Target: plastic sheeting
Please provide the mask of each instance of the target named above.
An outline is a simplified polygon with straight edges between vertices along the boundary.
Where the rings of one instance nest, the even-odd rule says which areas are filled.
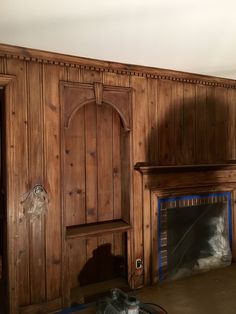
[[[228,202],[220,202],[213,204],[204,204],[189,206],[170,208],[166,208],[167,214],[167,223],[165,227],[167,230],[167,267],[165,275],[165,279],[175,279],[216,268],[227,266],[231,264],[232,257],[229,238]],[[159,254],[163,254],[160,250]]]

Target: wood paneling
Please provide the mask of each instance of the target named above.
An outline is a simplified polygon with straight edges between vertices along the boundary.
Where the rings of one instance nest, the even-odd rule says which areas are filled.
[[[14,200],[14,206],[16,213],[17,224],[16,227],[16,234],[18,235],[16,248],[17,262],[18,269],[17,270],[17,277],[18,287],[14,287],[17,289],[19,300],[19,305],[26,305],[30,304],[30,292],[29,263],[29,227],[28,222],[25,216],[21,202],[29,188],[28,179],[28,143],[27,138],[28,132],[27,128],[28,124],[27,95],[26,86],[26,64],[24,61],[12,60],[7,60],[7,73],[17,76],[13,84],[13,93],[11,96],[15,100],[12,102],[11,117],[16,132],[12,132],[12,136],[11,149],[14,150],[12,163],[11,165],[14,176],[14,194],[11,196]]]
[[[45,139],[44,145],[45,149],[45,184],[49,199],[48,209],[46,217],[46,273],[46,284],[47,300],[49,301],[58,298],[61,294],[61,249],[62,245],[61,240],[61,230],[62,226],[61,213],[61,196],[60,165],[60,127],[59,123],[60,119],[59,96],[59,88],[58,84],[60,79],[65,79],[65,72],[63,68],[55,65],[48,65],[43,67],[43,85],[44,117]]]
[[[98,219],[98,191],[97,187],[98,179],[98,171],[97,148],[97,110],[96,106],[93,102],[92,104],[88,104],[85,108],[85,126],[86,156],[86,163],[85,167],[86,171],[86,223],[95,223]]]
[[[98,221],[105,221],[113,219],[113,171],[112,146],[112,111],[111,106],[103,105],[98,108],[97,115],[97,135],[98,142],[97,146],[98,152],[97,151],[98,169],[98,217]]]
[[[133,161],[134,165],[139,160],[147,160],[147,150],[148,140],[147,135],[148,123],[147,119],[148,115],[148,108],[146,92],[147,92],[147,79],[140,77],[131,77],[131,85],[133,89],[133,125],[132,129],[133,143]],[[138,231],[143,229],[143,222],[142,199],[142,179],[140,174],[135,171],[133,173],[133,194],[134,196],[133,201],[134,213],[133,220],[134,236],[134,240],[132,244],[134,246],[135,258],[141,258],[143,261],[143,246],[144,244],[143,233]],[[133,261],[132,270],[132,281],[134,286],[139,287],[143,285],[143,269],[135,270],[135,261]]]
[[[106,243],[110,245],[112,254],[125,256],[128,251],[128,279],[134,289],[150,282],[150,275],[153,265],[151,239],[152,213],[148,210],[151,200],[141,174],[132,168],[138,162],[150,162],[160,165],[177,165],[225,162],[236,158],[236,128],[235,109],[236,81],[171,71],[111,63],[103,61],[84,59],[1,45],[0,50],[0,71],[7,80],[7,74],[15,76],[7,98],[8,104],[6,120],[7,136],[7,150],[8,184],[7,193],[10,225],[8,233],[9,249],[9,265],[11,314],[17,313],[21,305],[26,313],[28,305],[31,312],[41,304],[47,309],[53,299],[58,307],[65,291],[62,287],[62,270],[69,258],[70,278],[65,271],[63,282],[67,279],[71,288],[77,284],[77,276],[99,246]],[[115,219],[122,219],[133,228],[125,234],[120,232],[66,240],[66,225],[77,225]],[[25,217],[21,202],[27,192],[38,182],[45,187],[49,200],[47,212],[36,223],[30,223]],[[178,184],[177,175],[160,175],[159,187],[164,189],[168,184],[172,189]],[[106,104],[96,105],[93,87],[94,82],[102,83]],[[71,114],[78,104],[78,99],[82,102],[88,100],[88,94],[93,100]],[[135,269],[135,258],[143,258],[144,268],[140,270]],[[185,175],[186,184],[197,184],[193,174]],[[225,180],[222,173],[218,171],[217,175],[210,173],[219,183]],[[235,173],[228,173],[228,183],[233,186]],[[202,173],[198,178],[208,183],[206,174]],[[67,130],[65,127],[69,117],[71,117]],[[91,272],[91,278],[96,275]]]
[[[39,64],[33,63],[29,63],[27,70],[27,80],[28,102],[28,140],[29,162],[29,181],[30,187],[44,183],[44,144],[43,119],[42,88],[42,68]],[[45,218],[43,214],[39,219],[31,222],[29,228],[29,235],[30,273],[30,286],[31,304],[37,304],[45,301],[46,292],[45,289],[46,276],[45,269]],[[38,93],[34,92],[38,89]]]

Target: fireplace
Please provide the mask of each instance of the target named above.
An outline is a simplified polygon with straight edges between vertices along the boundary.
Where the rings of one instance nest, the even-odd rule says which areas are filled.
[[[211,269],[229,265],[236,260],[235,206],[236,194],[236,165],[231,163],[214,165],[176,166],[161,166],[142,164],[138,164],[134,167],[141,173],[142,181],[143,216],[144,236],[144,281],[146,285],[182,277]]]
[[[232,257],[231,251],[232,245],[232,226],[231,192],[216,192],[218,193],[187,195],[183,196],[159,198],[157,202],[158,222],[158,256],[159,268],[158,273],[160,282],[166,279],[176,279],[194,274],[199,272],[230,265]]]

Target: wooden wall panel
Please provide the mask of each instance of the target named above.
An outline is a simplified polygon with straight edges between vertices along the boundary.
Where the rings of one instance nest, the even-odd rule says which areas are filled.
[[[43,115],[44,117],[42,99],[42,65],[35,63],[29,63],[27,69],[27,83],[28,105],[28,141],[29,163],[29,187],[32,188],[38,184],[42,184],[44,187],[44,148]],[[29,242],[30,246],[29,250],[30,258],[30,288],[31,304],[41,303],[45,301],[46,292],[45,289],[46,284],[45,259],[45,219],[44,214],[34,221],[30,222],[29,231]],[[35,90],[39,91],[35,94]]]
[[[85,167],[86,171],[86,223],[93,223],[98,221],[98,195],[97,184],[98,180],[97,155],[97,109],[95,103],[85,105],[85,130],[86,152],[86,163]]]
[[[66,211],[66,225],[74,225],[83,224],[86,222],[85,219],[85,108],[83,107],[75,113],[74,117],[71,121],[69,128],[65,130],[65,168],[64,172],[66,177],[63,181],[65,182],[64,189],[64,199]]]
[[[236,138],[235,134],[236,126],[236,118],[235,120],[236,112],[235,100],[236,98],[236,91],[232,89],[228,89],[227,92],[228,110],[227,133],[228,131],[227,140],[227,159],[232,160],[236,160]]]
[[[183,162],[184,158],[184,128],[183,130],[184,122],[184,117],[183,112],[184,108],[183,103],[184,105],[184,97],[183,99],[184,88],[183,83],[179,83],[175,82],[176,83],[172,83],[172,96],[174,115],[174,135],[175,133],[174,140],[174,149],[173,154],[175,159],[175,163],[176,165],[184,163]]]
[[[147,135],[148,121],[148,107],[146,94],[147,88],[147,79],[140,77],[132,77],[130,83],[133,90],[133,125],[132,129],[133,143],[133,164],[141,160],[146,161],[147,159],[147,145],[148,140]],[[143,259],[143,234],[138,231],[143,229],[142,195],[142,180],[141,176],[138,172],[134,171],[133,174],[133,207],[134,213],[133,220],[134,240],[133,244],[134,248],[135,259],[139,258]],[[139,287],[143,285],[143,269],[135,270],[135,261],[133,261],[131,278],[134,286]]]
[[[14,150],[14,159],[12,162],[12,170],[14,174],[14,193],[12,196],[15,202],[14,207],[16,212],[17,222],[17,227],[16,231],[18,236],[16,249],[17,261],[17,279],[18,286],[17,290],[19,299],[19,305],[26,305],[30,304],[30,290],[29,267],[29,228],[28,221],[24,213],[23,207],[20,203],[25,198],[29,188],[28,179],[28,146],[27,137],[28,133],[27,126],[28,121],[27,106],[26,77],[26,62],[17,60],[12,60],[7,60],[7,70],[8,74],[16,75],[13,85],[13,97],[11,117],[14,126],[13,141],[11,145],[12,150]]]
[[[98,212],[98,221],[105,221],[113,219],[113,194],[112,159],[112,111],[111,107],[106,105],[102,105],[97,112],[97,127],[98,125],[97,133],[97,138],[98,142],[97,146],[98,152]]]
[[[85,239],[72,239],[74,240],[70,240],[68,244],[69,250],[68,259],[69,257],[69,269],[70,279],[69,277],[70,285],[69,283],[70,288],[74,288],[78,286],[79,284],[79,276],[80,272],[86,263],[87,262],[86,249],[86,244],[87,240]]]
[[[211,87],[207,87],[206,92],[206,99],[207,113],[206,117],[207,129],[206,138],[207,136],[207,144],[208,150],[206,151],[207,157],[207,162],[209,163],[213,163],[217,160],[216,149],[215,125],[215,89]]]
[[[151,271],[150,255],[150,230],[151,216],[144,205],[150,202],[150,195],[142,195],[143,187],[142,176],[132,169],[137,162],[151,162],[161,165],[214,163],[236,159],[236,123],[235,115],[236,81],[194,75],[185,73],[116,64],[57,55],[1,46],[0,53],[0,72],[16,76],[10,98],[13,108],[8,108],[9,142],[11,150],[9,154],[9,189],[8,194],[12,217],[16,217],[16,229],[8,236],[14,238],[17,258],[12,265],[11,271],[17,270],[17,277],[11,280],[10,287],[18,292],[13,297],[12,314],[16,314],[19,306],[59,299],[62,295],[61,278],[62,267],[61,262],[65,233],[62,229],[61,178],[60,173],[61,158],[60,153],[61,139],[59,85],[60,80],[87,83],[101,82],[106,85],[122,86],[132,88],[131,136],[133,145],[130,149],[130,165],[132,194],[128,201],[123,192],[128,189],[129,183],[120,185],[124,164],[128,158],[119,159],[118,152],[124,153],[123,139],[129,135],[120,131],[119,118],[115,112],[102,105],[99,110],[105,112],[103,117],[89,105],[81,111],[81,122],[75,127],[81,139],[80,147],[84,151],[81,155],[84,168],[78,176],[87,178],[81,188],[82,194],[78,196],[86,205],[81,218],[76,217],[77,211],[68,218],[69,224],[88,222],[96,222],[98,215],[101,220],[117,218],[121,215],[133,226],[127,237],[130,244],[128,248],[129,279],[133,287],[137,288],[150,282],[147,274]],[[105,237],[95,237],[84,240],[71,240],[70,255],[71,271],[70,286],[76,285],[76,276],[85,263],[92,257],[93,253],[104,241],[111,244],[113,254],[125,253],[124,235],[114,234]],[[21,199],[36,183],[43,183],[49,196],[49,204],[45,219],[36,224],[29,225],[24,216]],[[135,270],[135,258],[144,258],[144,270]],[[101,134],[105,136],[109,154],[102,150],[99,140]],[[98,180],[105,193],[98,191],[94,183]],[[174,178],[161,183],[174,185]],[[77,261],[71,259],[81,253]],[[120,138],[119,145],[115,143],[115,138]],[[128,203],[130,208],[126,210],[123,205]],[[108,207],[112,212],[111,216],[107,211]],[[82,195],[85,189],[87,194]],[[98,137],[97,130],[101,133]]]
[[[207,152],[208,151],[207,132],[208,125],[207,122],[207,115],[206,92],[206,87],[204,86],[198,85],[200,86],[196,86],[196,138],[195,157],[196,163],[207,163],[208,159]]]
[[[156,79],[148,79],[147,89],[148,105],[149,115],[148,117],[149,125],[148,158],[150,163],[155,163],[158,161],[159,145],[159,140],[158,119],[159,117],[157,113],[159,107],[157,101],[158,101],[159,89],[159,85]]]
[[[121,199],[122,198],[121,191],[121,187],[122,183],[121,178],[121,157],[122,159],[121,152],[121,133],[122,131],[121,126],[120,119],[119,115],[115,112],[113,110],[112,115],[112,154],[113,158],[112,163],[113,170],[112,168],[113,178],[113,219],[118,219],[122,216]]]
[[[228,136],[227,131],[228,113],[227,96],[227,91],[226,89],[221,87],[217,87],[216,89],[215,87],[215,141],[216,141],[215,145],[216,157],[218,161],[223,161],[229,159],[228,154]]]
[[[168,81],[160,81],[159,84],[158,101],[159,105],[159,109],[158,113],[159,117],[158,131],[159,135],[159,160],[162,165],[174,164],[174,137],[172,136],[174,132],[174,108],[172,98],[172,84]]]
[[[43,67],[43,85],[44,99],[45,143],[45,175],[46,189],[48,193],[49,199],[48,211],[46,217],[46,269],[47,273],[46,280],[47,301],[52,300],[61,296],[61,249],[62,245],[61,240],[61,230],[62,226],[61,213],[61,196],[60,165],[60,130],[59,87],[59,80],[66,80],[64,68],[53,65],[48,65]]]
[[[184,96],[183,105],[183,128],[184,136],[183,134],[184,160],[184,164],[194,164],[195,162],[195,134],[196,130],[195,128],[196,118],[195,114],[196,110],[196,97],[195,90],[196,86],[192,84],[185,84],[184,87],[184,93],[183,98]],[[173,138],[173,134],[172,132],[172,136]]]
[[[6,74],[6,59],[2,57],[0,57],[0,73],[5,74]]]

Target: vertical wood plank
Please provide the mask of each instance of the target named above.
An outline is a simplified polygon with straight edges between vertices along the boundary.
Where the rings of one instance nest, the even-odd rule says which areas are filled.
[[[0,73],[5,74],[7,73],[6,68],[7,65],[6,60],[4,57],[0,57]]]
[[[227,134],[228,132],[227,139],[227,160],[235,160],[236,158],[236,138],[235,134],[236,130],[236,121],[235,117],[236,113],[235,101],[236,97],[236,91],[233,89],[228,89],[228,121],[227,125],[228,127]]]
[[[159,117],[158,121],[160,122],[158,127],[159,131],[159,152],[160,164],[165,165],[173,164],[174,160],[174,150],[173,152],[174,144],[174,139],[172,135],[174,128],[174,108],[172,102],[172,89],[170,81],[161,81],[159,84],[160,87],[158,101],[160,107],[158,111]]]
[[[68,81],[76,82],[80,82],[81,80],[81,70],[77,67],[73,67],[68,68]]]
[[[157,80],[155,79],[148,79],[148,86],[147,84],[148,89],[147,93],[149,94],[147,96],[148,98],[149,115],[148,119],[149,123],[149,128],[148,149],[148,157],[150,162],[153,163],[158,163],[158,135],[157,114],[157,105],[158,107],[157,101],[158,89]]]
[[[133,89],[133,124],[132,128],[133,132],[133,163],[144,161],[148,160],[147,155],[147,142],[146,131],[148,127],[148,117],[147,94],[146,96],[147,88],[147,83],[146,78],[132,76],[131,79],[131,86]],[[143,269],[135,270],[135,259],[139,258],[143,259],[143,230],[142,187],[142,177],[137,171],[133,171],[133,193],[134,197],[133,200],[134,214],[132,218],[133,224],[133,241],[134,258],[132,268],[133,272],[131,276],[132,280],[131,284],[136,287],[139,287],[143,285]]]
[[[206,135],[207,139],[208,153],[207,159],[208,163],[213,163],[216,159],[216,152],[215,141],[216,143],[215,136],[215,89],[212,87],[207,87],[207,95],[206,93],[207,100],[206,98],[207,114],[206,116],[207,120],[207,131]]]
[[[113,256],[112,258],[113,252],[113,234],[109,234],[107,235],[99,236],[98,239],[98,248],[104,245],[107,246],[106,252],[106,256],[101,256],[100,260],[99,261],[99,270],[97,278],[98,278],[98,281],[104,281],[108,279],[112,279],[110,277],[113,272],[113,266],[114,268],[113,261]],[[107,259],[106,260],[106,263],[103,262],[103,258]],[[108,247],[109,249],[111,251],[108,251]]]
[[[86,238],[86,262],[90,262],[93,258],[95,253],[93,252],[97,249],[98,245],[98,238],[96,237]],[[87,278],[88,282],[93,282],[94,279],[97,278],[98,274],[98,267],[96,264],[95,267],[92,268],[88,274],[87,272]]]
[[[113,219],[117,219],[121,218],[121,146],[121,142],[120,131],[121,123],[119,115],[115,110],[112,110],[112,148],[113,180]],[[118,85],[118,77],[116,73],[111,73],[107,72],[109,73],[104,73],[103,79],[103,83],[106,85]]]
[[[207,139],[206,137],[208,125],[207,127],[207,118],[206,97],[206,87],[201,85],[197,86],[196,87],[196,148],[195,159],[198,164],[202,163],[202,164],[207,162],[208,152]]]
[[[27,74],[28,89],[27,91],[28,95],[29,133],[29,180],[31,188],[37,184],[43,184],[43,170],[44,164],[43,160],[44,152],[43,145],[44,135],[42,131],[43,129],[43,119],[42,96],[42,65],[35,63],[29,63]],[[45,283],[46,279],[45,268],[45,227],[44,214],[42,217],[30,223],[30,232],[29,236],[30,242],[30,282],[31,304],[42,303],[45,299]]]
[[[147,182],[143,182],[143,201],[144,221],[143,225],[144,239],[145,239],[144,244],[144,284],[146,286],[151,284],[151,262],[152,264],[151,257],[151,225],[150,227],[151,221],[151,207],[150,190],[149,190]]]
[[[151,207],[152,227],[152,248],[151,252],[152,264],[152,284],[154,284],[158,282],[158,270],[159,272],[158,265],[158,222],[159,224],[158,217],[158,208],[157,203],[158,205],[158,199],[156,194],[154,193],[152,193],[151,198]]]
[[[184,113],[183,111],[184,117],[184,136],[183,140],[184,144],[184,158],[185,164],[194,164],[195,160],[195,140],[196,132],[195,128],[196,118],[196,98],[195,85],[191,84],[184,84]]]
[[[46,285],[46,290],[47,300],[49,301],[61,296],[61,260],[62,254],[61,250],[62,244],[61,234],[62,230],[61,223],[61,201],[60,162],[60,125],[59,96],[59,79],[66,79],[65,73],[62,67],[51,65],[46,65],[43,69],[44,112],[45,130],[45,173],[46,189],[48,193],[49,201],[47,216],[46,231],[46,270],[47,274]]]
[[[72,239],[74,240],[70,240],[68,244],[69,248],[69,259],[70,285],[71,290],[79,285],[79,275],[81,271],[86,263],[86,239]]]
[[[64,177],[65,197],[66,225],[73,225],[84,224],[86,215],[85,214],[85,107],[83,107],[77,111],[72,120],[68,129],[65,130],[65,162]]]
[[[215,130],[216,128],[215,135],[215,139],[216,161],[221,162],[227,160],[227,144],[228,140],[227,135],[228,111],[227,100],[227,89],[220,87],[216,87],[215,90]]]
[[[0,57],[0,73],[4,73],[3,68],[4,58],[2,57]]]
[[[26,75],[26,63],[22,61],[10,59],[11,60],[7,60],[7,72],[10,74],[16,75],[16,79],[13,84],[13,88],[11,97],[13,98],[12,105],[11,117],[13,124],[11,148],[13,152],[13,158],[11,168],[11,170],[14,174],[14,190],[10,190],[11,196],[14,200],[14,207],[17,225],[16,226],[16,234],[18,237],[16,248],[17,262],[16,261],[17,273],[16,284],[15,289],[17,290],[18,298],[18,305],[28,305],[30,301],[29,263],[29,228],[27,219],[25,218],[22,205],[20,205],[20,201],[28,190],[28,154],[27,131],[27,108]]]
[[[98,181],[97,174],[98,174],[97,163],[97,107],[95,103],[86,105],[85,110],[85,131],[86,153],[86,222],[89,223],[97,222],[98,216],[97,199],[98,195],[98,189],[97,185]]]
[[[183,164],[184,160],[183,138],[183,124],[184,126],[183,117],[183,83],[174,83],[173,81],[172,94],[172,98],[174,109],[174,130],[173,135],[172,135],[175,140],[174,143],[174,150],[173,155],[175,159],[175,163],[176,165]]]
[[[112,161],[112,110],[110,106],[104,104],[99,106],[97,112],[97,123],[98,127],[97,132],[97,144],[98,154],[98,220],[101,221],[111,220],[113,217],[113,181],[112,170],[113,166]]]
[[[18,211],[16,210],[18,205],[18,201],[15,196],[15,172],[13,171],[15,168],[15,131],[17,131],[15,128],[15,115],[11,113],[15,112],[15,84],[12,79],[6,87],[5,92],[5,116],[6,120],[5,127],[5,131],[6,163],[6,168],[5,173],[7,174],[6,191],[6,198],[7,210],[6,214],[7,220],[7,248],[8,288],[9,314],[17,313],[19,306],[18,279],[19,280],[17,264],[18,260],[18,239],[16,235],[18,235]]]
[[[112,116],[112,147],[113,169],[113,219],[120,219],[121,217],[121,146],[121,139],[120,134],[121,130],[121,124],[119,115],[113,109]]]

